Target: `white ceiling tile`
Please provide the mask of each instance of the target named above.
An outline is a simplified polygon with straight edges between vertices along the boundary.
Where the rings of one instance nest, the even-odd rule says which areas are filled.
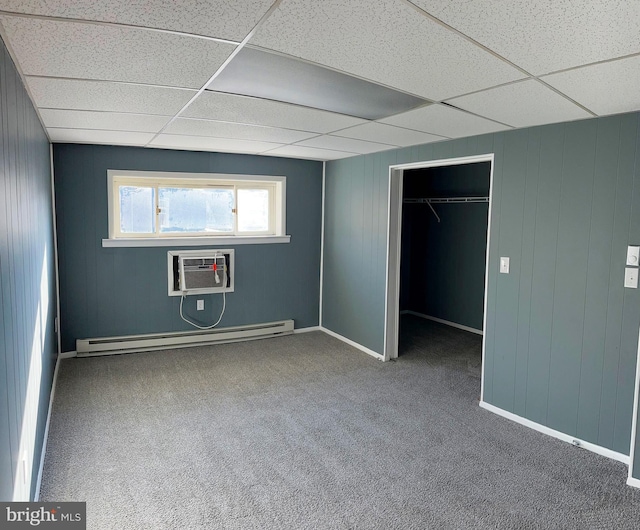
[[[524,127],[593,117],[582,109],[535,80],[528,80],[453,99],[448,101],[453,105],[497,121],[505,123],[515,127]]]
[[[628,112],[640,110],[640,56],[609,62],[568,71],[544,77],[543,80],[600,115]]]
[[[166,133],[187,135],[221,137],[271,142],[288,144],[309,138],[315,136],[317,133],[312,133],[279,128],[206,120],[179,118],[172,123],[165,131]]]
[[[188,117],[241,123],[245,124],[287,128],[304,131],[323,133],[367,122],[366,120],[329,112],[272,101],[242,96],[206,91],[198,97],[194,103],[188,107],[183,116]]]
[[[462,94],[525,77],[518,70],[419,13],[412,7],[401,1],[337,0],[324,0],[320,2],[310,2],[306,0],[289,0],[282,3],[258,30],[250,43],[285,53],[344,71],[428,98],[437,100]]]
[[[328,135],[324,135],[299,142],[296,145],[316,148],[362,154],[392,149],[396,146],[369,142],[355,139]]]
[[[41,109],[40,113],[46,128],[90,129],[157,133],[171,118],[161,116],[102,112],[53,109]]]
[[[152,147],[157,147],[181,149],[208,151],[251,153],[259,153],[282,145],[275,143],[254,141],[238,139],[215,138],[196,136],[190,136],[167,134],[161,134],[149,145]]]
[[[27,77],[26,81],[37,106],[43,108],[52,108],[105,111],[131,113],[167,115],[172,116],[182,108],[196,92],[191,90],[166,88],[106,82],[52,79],[48,78]]]
[[[498,2],[494,0],[455,0],[444,2],[440,0],[411,0],[433,15],[535,75],[640,52],[640,9],[637,1],[587,0],[555,1],[510,0]]]
[[[11,17],[1,17],[0,21],[5,28],[10,43],[25,75],[35,75],[132,82],[199,89],[235,49],[235,45],[197,38],[145,30],[90,24]]]
[[[398,146],[407,146],[427,143],[444,140],[443,137],[416,131],[405,128],[374,122],[360,125],[333,133],[333,135],[381,143]]]
[[[386,123],[452,138],[456,138],[488,133],[509,129],[509,127],[444,105],[435,104],[424,107],[379,120],[383,123]]]
[[[52,142],[56,143],[79,143],[98,144],[121,145],[135,145],[142,146],[149,142],[154,135],[151,133],[112,131],[72,129],[64,129],[52,128],[47,130]]]
[[[358,155],[356,153],[349,153],[341,151],[335,151],[310,147],[306,147],[298,145],[288,145],[265,152],[263,155],[276,156],[317,160],[334,160]]]
[[[141,1],[121,0],[98,1],[94,0],[0,0],[0,10],[41,15],[127,24],[164,29],[239,41],[246,36],[272,4],[274,0],[235,0],[231,2],[227,0],[182,0],[178,3],[165,0],[149,0]]]

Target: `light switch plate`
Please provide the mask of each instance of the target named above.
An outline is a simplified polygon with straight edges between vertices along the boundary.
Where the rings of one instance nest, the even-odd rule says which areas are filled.
[[[625,276],[624,287],[629,288],[638,288],[638,268],[631,268],[627,267],[625,270]]]
[[[510,263],[510,258],[508,257],[501,257],[500,260],[500,273],[504,274],[508,274],[509,273]]]
[[[632,266],[636,266],[636,267],[640,265],[640,246],[628,246],[627,253],[626,265]]]

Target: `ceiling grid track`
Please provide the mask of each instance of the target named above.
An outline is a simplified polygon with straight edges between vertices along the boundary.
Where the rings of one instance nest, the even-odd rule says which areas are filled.
[[[257,30],[271,15],[278,7],[281,4],[282,0],[276,0],[265,14],[261,18],[258,22],[238,45],[236,48],[225,61],[207,81],[198,91],[162,129],[144,146],[147,147],[175,121],[208,87],[222,72],[239,52],[240,52],[253,36]]]

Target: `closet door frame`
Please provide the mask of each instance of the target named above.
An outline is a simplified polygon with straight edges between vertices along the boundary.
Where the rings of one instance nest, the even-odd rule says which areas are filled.
[[[494,161],[494,153],[490,153],[482,155],[434,160],[389,166],[387,241],[384,347],[384,361],[398,358],[400,293],[400,269],[403,195],[403,178],[405,170],[452,166],[490,161],[490,178],[487,241],[485,263],[484,306],[482,352],[481,402],[484,394],[484,380],[487,307],[487,286],[489,275],[489,254],[491,231],[491,215]]]

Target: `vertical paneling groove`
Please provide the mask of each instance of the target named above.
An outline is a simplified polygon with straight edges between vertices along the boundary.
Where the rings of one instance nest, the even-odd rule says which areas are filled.
[[[621,366],[622,352],[626,346],[623,342],[624,326],[624,308],[625,290],[623,286],[624,260],[627,246],[630,242],[628,233],[631,208],[631,194],[633,175],[629,173],[628,161],[629,149],[635,146],[637,136],[630,138],[629,122],[622,117],[618,117],[620,132],[620,140],[617,148],[618,154],[616,162],[617,183],[611,254],[607,328],[605,335],[605,363],[603,373],[604,379],[601,406],[601,419],[599,433],[599,439],[602,445],[615,447],[615,423],[618,394],[621,384],[618,376],[620,369],[631,370],[629,366]]]
[[[488,270],[486,324],[484,332],[485,354],[483,363],[484,385],[484,400],[491,402],[493,398],[493,383],[495,379],[493,375],[495,362],[495,318],[496,312],[498,276],[497,263],[490,259]],[[488,242],[489,257],[495,256],[499,251],[499,242],[501,225],[500,220],[500,214],[502,191],[503,162],[504,134],[496,134],[494,138],[493,149],[495,156],[493,171],[493,180],[491,184],[491,205],[490,236]]]
[[[574,432],[578,432],[579,413],[581,389],[583,381],[583,372],[589,368],[585,364],[585,328],[589,323],[587,320],[587,315],[593,304],[589,304],[587,299],[590,282],[589,282],[592,264],[589,258],[591,249],[593,245],[594,211],[597,198],[595,189],[596,165],[595,159],[598,145],[597,122],[596,129],[592,152],[594,157],[590,160],[591,176],[591,195],[588,207],[589,214],[588,219],[588,229],[586,250],[587,254],[585,258],[585,290],[582,317],[583,326],[580,347],[582,354],[580,361],[580,367],[578,371],[577,386],[577,390],[576,394],[577,398],[575,410],[576,415]],[[598,415],[600,411],[593,411],[594,415]],[[585,212],[588,206],[585,203]],[[586,173],[584,177],[586,181]],[[592,285],[596,282],[591,282]]]
[[[627,395],[628,389],[635,384],[635,371],[630,367],[635,367],[637,347],[638,330],[640,319],[640,297],[638,290],[624,289],[620,356],[616,392],[616,408],[614,424],[614,447],[619,451],[629,452],[630,425],[627,419],[632,413],[632,404]],[[624,267],[626,255],[626,246],[630,244],[638,244],[640,233],[637,229],[638,223],[633,214],[633,192],[637,189],[636,154],[640,137],[638,129],[638,121],[636,116],[630,114],[621,117],[623,145],[623,154],[621,158],[622,172],[630,177],[629,207],[628,220],[623,232],[627,238],[622,249],[616,255],[616,266]],[[632,227],[636,228],[633,232]]]
[[[545,424],[550,425],[554,422],[549,416],[549,411],[556,404],[551,401],[552,397],[551,395],[554,390],[551,383],[551,379],[553,375],[554,351],[554,329],[558,327],[554,317],[556,313],[556,304],[558,268],[558,260],[560,239],[559,235],[562,222],[562,191],[565,187],[564,177],[565,160],[566,124],[561,125],[563,131],[562,140],[562,148],[560,154],[560,159],[559,170],[560,178],[558,192],[559,206],[557,218],[557,224],[553,232],[555,236],[554,243],[555,247],[555,251],[553,255],[553,276],[550,303],[550,314],[549,351],[549,360],[547,365],[546,386],[545,419]]]
[[[9,354],[14,349],[12,332],[13,326],[12,303],[10,291],[10,268],[7,261],[9,257],[9,209],[3,207],[0,211],[0,293],[2,304],[2,317],[0,330],[2,337],[0,348],[3,354],[0,359],[0,409],[0,477],[6,477],[0,484],[0,498],[6,499],[11,497],[14,475],[14,470],[12,464],[12,417],[9,408],[14,404],[10,390],[13,379]],[[7,146],[8,139],[7,126],[6,97],[7,93],[6,84],[6,54],[0,52],[0,191],[5,200],[9,196],[8,181],[8,172],[6,168]]]
[[[613,215],[616,187],[609,182],[609,169],[615,162],[615,147],[619,140],[619,129],[615,120],[603,120],[598,123],[596,142],[594,153],[594,180],[589,232],[589,255],[587,259],[587,285],[584,316],[585,325],[582,340],[582,361],[580,371],[577,426],[577,436],[583,439],[597,439],[600,416],[600,400],[602,388],[602,367],[607,315],[607,306],[601,302],[606,299],[608,287],[608,272],[611,265],[611,233],[613,225]]]
[[[48,140],[4,45],[0,40],[0,317],[0,379],[0,500],[28,500],[33,497],[41,450],[56,352],[56,343],[53,328],[56,307],[53,262],[53,242],[52,209]]]
[[[625,246],[640,243],[640,213],[633,207],[639,194],[637,183],[638,113],[552,125],[426,145],[327,163],[330,186],[336,190],[356,175],[357,186],[349,190],[346,202],[363,200],[368,185],[387,193],[389,163],[392,159],[415,162],[491,152],[495,154],[488,270],[484,398],[487,402],[547,426],[613,450],[628,454],[640,308],[639,292],[623,288]],[[340,276],[341,293],[331,287],[330,275],[325,292],[332,291],[334,304],[325,305],[326,326],[382,354],[384,313],[367,306],[384,300],[384,281],[360,282],[357,268],[345,267]],[[326,256],[339,252],[341,261],[361,263],[360,251],[341,244],[341,233],[328,230],[325,242]],[[386,246],[387,201],[362,231],[377,230],[380,244]],[[339,226],[349,218],[331,204],[345,197],[327,196],[327,227]],[[512,256],[510,275],[500,275],[497,270],[499,256]],[[370,176],[358,159],[367,167],[373,156],[374,174]]]
[[[522,264],[517,259],[521,252],[522,214],[524,202],[525,178],[522,160],[526,162],[527,130],[522,130],[505,136],[502,170],[502,182],[498,189],[501,195],[500,214],[502,218],[509,219],[509,223],[501,223],[498,238],[499,246],[506,251],[499,255],[511,257],[511,266],[509,275],[499,274],[496,281],[496,303],[513,308],[508,312],[497,312],[495,316],[495,334],[494,341],[495,355],[493,374],[495,381],[500,381],[499,385],[494,384],[493,397],[496,406],[513,411],[516,390],[515,382],[519,297],[520,272]]]
[[[555,266],[557,251],[557,233],[559,221],[562,156],[564,137],[564,128],[559,126],[541,128],[540,160],[538,182],[538,196],[536,206],[536,231],[533,242],[532,291],[530,320],[528,325],[531,332],[529,338],[529,358],[527,380],[526,417],[542,424],[547,422],[549,370],[551,354],[551,345],[553,298],[555,279]]]
[[[377,231],[370,229],[365,233],[367,242],[365,257],[365,267],[363,276],[365,285],[371,285],[375,277],[375,273],[377,245]],[[378,194],[377,193],[378,188],[375,186],[366,186],[365,205],[365,218],[362,226],[372,227],[375,217],[375,211],[377,207]],[[373,157],[367,157],[364,162],[365,182],[371,181],[374,169]]]
[[[13,237],[16,232],[15,221],[15,198],[13,180],[15,174],[11,166],[11,154],[16,149],[11,140],[12,136],[10,107],[11,105],[10,96],[14,88],[8,84],[11,77],[11,67],[10,60],[3,47],[4,65],[4,78],[3,94],[4,106],[3,120],[4,146],[5,210],[7,214],[7,220],[6,247],[5,251],[9,282],[5,287],[10,300],[9,311],[11,315],[11,323],[9,331],[12,340],[7,346],[5,353],[7,365],[8,413],[10,426],[9,433],[9,456],[14,482],[17,469],[19,447],[19,393],[17,389],[19,381],[16,375],[16,360],[15,356],[21,344],[19,337],[19,317],[16,300],[16,271],[14,263],[14,244]],[[13,482],[7,486],[8,496],[13,494]],[[12,206],[8,207],[7,202]]]
[[[605,321],[604,348],[604,354],[602,360],[602,375],[603,379],[600,398],[600,409],[601,419],[598,426],[598,441],[602,444],[612,444],[613,436],[613,425],[614,415],[611,403],[611,391],[616,383],[619,349],[617,342],[619,335],[616,330],[618,299],[622,293],[622,286],[618,285],[608,290],[607,297],[607,317]],[[624,192],[620,182],[621,176],[618,170],[618,163],[620,155],[621,129],[620,123],[616,120],[616,126],[618,130],[618,141],[615,146],[615,161],[611,169],[615,169],[616,181],[613,211],[611,220],[613,234],[617,233],[616,228],[620,198],[620,194]],[[614,267],[615,259],[613,248],[615,242],[612,238],[609,265],[609,284],[613,283],[616,276]],[[615,366],[615,370],[611,368]]]
[[[365,178],[364,171],[364,157],[358,157],[351,160],[354,165],[353,170],[350,176],[349,203],[347,207],[349,212],[349,227],[350,245],[355,259],[350,264],[350,274],[355,280],[358,291],[363,292],[364,285],[363,276],[363,239],[366,233],[366,228],[361,224],[363,215],[363,183]],[[359,337],[364,335],[362,318],[356,321]],[[349,301],[353,304],[356,301]]]
[[[525,172],[525,187],[520,260],[521,265],[520,290],[521,294],[518,313],[517,350],[515,382],[516,393],[514,407],[514,413],[526,417],[527,386],[529,359],[530,322],[532,301],[534,244],[536,229],[536,211],[538,195],[540,151],[541,133],[540,129],[531,129],[528,134],[526,167]]]
[[[563,172],[560,201],[561,205],[559,220],[554,297],[552,341],[550,372],[548,421],[549,426],[562,432],[574,434],[576,430],[582,345],[582,336],[584,328],[584,310],[587,276],[586,266],[588,255],[589,223],[589,211],[593,182],[593,152],[595,143],[596,120],[566,124],[566,130],[563,163]]]

